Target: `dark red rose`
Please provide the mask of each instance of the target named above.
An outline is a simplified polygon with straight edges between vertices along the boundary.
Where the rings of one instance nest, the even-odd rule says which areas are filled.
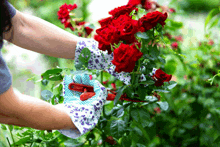
[[[70,5],[72,4],[67,5],[66,3],[60,7],[60,9],[57,14],[58,14],[58,19],[62,20],[64,18],[69,19],[69,12],[77,8],[77,5],[76,4]]]
[[[115,18],[120,17],[118,16],[126,14],[129,15],[133,10],[137,10],[138,9],[132,6],[134,5],[125,5],[114,9],[109,12],[109,14],[113,16]]]
[[[169,9],[170,13],[175,13],[177,11],[173,8],[171,8]]]
[[[69,20],[64,23],[65,28],[70,28],[73,32],[74,30],[74,29],[72,25],[69,21]]]
[[[62,19],[66,18],[64,19],[69,19],[69,13],[68,9],[61,9],[57,12],[58,18],[58,19],[62,20]]]
[[[169,75],[164,72],[160,69],[158,69],[152,77],[155,81],[155,86],[158,86],[156,87],[161,86],[162,86],[164,82],[169,82],[171,80],[172,76],[173,75]]]
[[[129,0],[128,5],[131,5],[136,6],[140,4],[141,4],[141,0]]]
[[[70,4],[67,6],[70,11],[71,11],[77,8],[77,4],[73,4],[73,5]]]
[[[98,21],[101,26],[102,27],[103,27],[110,24],[112,20],[112,17],[108,17],[108,18],[103,19],[99,21]]]
[[[108,54],[111,54],[112,53],[111,49],[111,45],[110,44],[114,45],[113,44],[115,43],[118,44],[120,40],[119,41],[120,34],[117,29],[116,27],[109,25],[111,26],[106,26],[96,30],[97,35],[94,36],[94,39],[99,42],[99,49],[104,51],[107,50],[108,50]]]
[[[89,27],[85,27],[85,32],[86,30],[87,35],[90,35],[93,30],[93,29]]]
[[[136,41],[136,39],[134,35],[135,34],[139,31],[138,28],[139,27],[138,22],[137,20],[133,20],[131,16],[125,15],[120,15],[118,18],[112,21],[112,25],[115,26],[120,33],[120,40],[122,40],[126,42],[126,44],[130,44]]]
[[[148,10],[152,8],[152,7],[151,4],[152,6],[151,2],[150,2],[147,0],[146,0],[144,6],[145,9]]]
[[[150,12],[145,15],[141,18],[139,19],[139,23],[141,27],[140,31],[141,30],[143,32],[145,32],[151,29],[157,25],[159,22],[163,27],[165,24],[165,22],[164,22],[167,18],[167,13],[165,12],[164,14],[158,11],[153,11],[155,12]]]
[[[76,21],[76,25],[81,26],[85,25],[86,22],[84,21],[80,22]]]
[[[178,44],[179,43],[175,42],[171,44],[171,46],[173,49],[177,49],[178,48]]]
[[[115,71],[119,73],[122,71],[127,72],[132,72],[135,66],[136,61],[138,61],[143,55],[143,53],[139,51],[135,45],[134,44],[130,46],[126,44],[121,43],[119,47],[120,48],[118,48],[114,50],[114,54],[113,58],[112,63],[113,64],[116,66]]]

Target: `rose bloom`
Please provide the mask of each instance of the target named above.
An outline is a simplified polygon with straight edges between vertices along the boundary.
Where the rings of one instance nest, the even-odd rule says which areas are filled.
[[[113,20],[112,17],[107,17],[109,18],[105,18],[103,19],[98,21],[101,26],[102,27],[103,27],[110,24],[112,21]]]
[[[86,30],[87,35],[90,35],[93,30],[93,29],[89,27],[85,27],[85,32]]]
[[[173,75],[169,75],[164,72],[160,69],[157,69],[155,73],[152,77],[155,81],[155,86],[160,87],[158,86],[162,86],[164,82],[169,82],[171,80],[172,76]]]
[[[138,22],[137,20],[133,20],[131,16],[127,15],[120,15],[118,18],[112,21],[112,25],[115,27],[116,27],[120,34],[119,39],[124,41],[127,43],[125,44],[130,44],[136,41],[135,34],[139,31],[138,28],[139,27]]]
[[[179,43],[175,42],[171,44],[171,46],[173,49],[177,49],[178,48],[178,44]]]
[[[138,50],[135,44],[129,45],[121,43],[119,47],[120,48],[115,49],[114,52],[114,56],[112,61],[112,65],[113,64],[116,66],[115,71],[119,73],[122,71],[127,72],[132,72],[135,66],[136,61],[138,61],[143,55],[143,53]],[[139,46],[140,48],[140,44],[138,44]]]
[[[142,4],[141,0],[129,0],[128,4],[131,5],[136,6],[140,4]]]
[[[175,13],[177,11],[173,8],[171,8],[169,9],[170,13]]]
[[[208,44],[211,45],[215,44],[214,43],[214,41],[213,40],[209,40]]]
[[[176,41],[182,42],[183,40],[182,36],[180,35],[181,36],[176,36],[174,37]]]
[[[94,36],[94,39],[99,42],[99,49],[104,51],[107,50],[108,52],[108,54],[111,54],[112,53],[111,49],[111,45],[109,44],[114,44],[114,43],[118,44],[120,40],[119,41],[120,34],[117,29],[117,28],[111,25],[107,26],[105,26],[96,30],[97,35]]]
[[[125,5],[114,9],[109,12],[109,14],[113,16],[115,18],[119,17],[121,15],[127,14],[128,15],[134,10],[139,10],[131,5]]]
[[[153,27],[157,27],[156,26],[159,22],[163,27],[165,24],[165,22],[164,22],[167,18],[167,13],[165,12],[164,14],[158,11],[153,11],[155,12],[150,12],[145,15],[141,18],[139,20],[139,25],[141,26],[140,28],[141,32],[145,32],[153,28]]]

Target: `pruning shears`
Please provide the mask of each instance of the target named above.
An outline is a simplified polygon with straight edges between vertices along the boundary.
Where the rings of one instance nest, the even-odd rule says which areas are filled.
[[[72,82],[72,84],[71,82],[68,86],[69,89],[74,91],[83,92],[80,96],[80,100],[83,101],[87,100],[95,95],[94,88],[91,86],[86,85],[82,84],[80,84]],[[108,95],[107,100],[110,101],[114,101],[115,98],[117,94],[115,91],[116,90],[106,90],[109,92]],[[142,101],[137,99],[133,99],[127,98],[127,95],[126,94],[122,94],[122,96],[118,99],[121,100],[136,102],[148,102],[146,101]]]

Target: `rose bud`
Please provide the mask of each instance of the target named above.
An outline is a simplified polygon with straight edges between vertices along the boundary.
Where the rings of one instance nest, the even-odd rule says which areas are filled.
[[[177,49],[178,48],[178,44],[179,43],[175,42],[171,44],[171,46],[173,49]]]

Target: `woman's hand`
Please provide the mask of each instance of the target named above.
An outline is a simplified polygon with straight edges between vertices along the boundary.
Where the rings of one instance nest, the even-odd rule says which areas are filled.
[[[94,128],[97,123],[100,116],[102,112],[103,106],[106,101],[107,96],[108,96],[106,88],[96,80],[90,80],[90,79],[89,75],[85,74],[77,74],[79,75],[74,75],[73,79],[69,74],[64,77],[63,84],[64,104],[59,104],[58,106],[67,112],[72,120],[72,121],[77,128],[79,130],[71,130],[73,129],[67,130],[57,130],[61,133],[71,138],[76,138],[84,134]],[[73,91],[68,88],[69,84],[73,82],[75,83],[82,84],[92,86],[94,87],[95,96],[85,101],[81,101],[80,98],[81,92]]]

